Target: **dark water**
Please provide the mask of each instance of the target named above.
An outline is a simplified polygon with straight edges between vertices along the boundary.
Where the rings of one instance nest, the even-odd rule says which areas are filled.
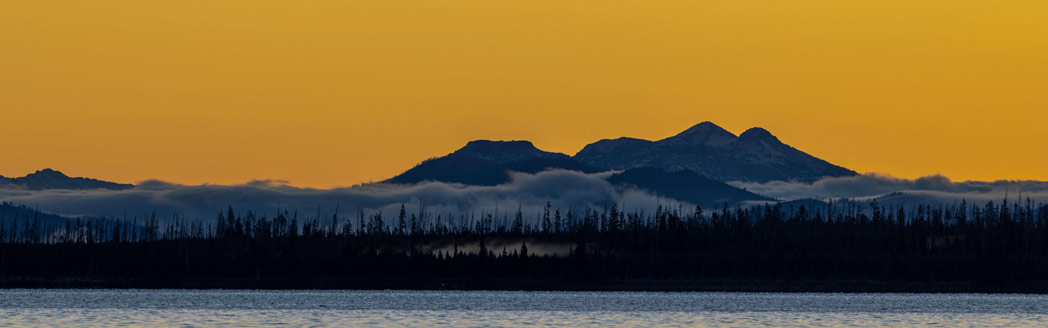
[[[0,326],[107,327],[120,326],[269,326],[314,327],[332,326],[413,327],[524,327],[545,326],[568,327],[845,326],[1000,326],[1039,327],[1048,324],[1048,297],[1036,295],[918,294],[788,294],[764,293],[535,292],[475,291],[194,291],[172,290],[0,290]]]

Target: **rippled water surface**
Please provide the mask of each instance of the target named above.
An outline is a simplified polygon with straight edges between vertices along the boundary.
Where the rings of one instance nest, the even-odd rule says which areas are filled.
[[[0,326],[180,326],[279,326],[302,327],[346,326],[397,327],[521,327],[544,326],[573,327],[846,326],[995,326],[1041,327],[1048,323],[1048,296],[1030,295],[922,294],[833,294],[566,292],[448,291],[205,291],[183,290],[0,290]]]

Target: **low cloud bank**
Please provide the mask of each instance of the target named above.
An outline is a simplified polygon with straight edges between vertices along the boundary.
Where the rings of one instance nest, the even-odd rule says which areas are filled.
[[[338,205],[342,216],[352,216],[360,208],[372,213],[380,210],[385,215],[395,215],[403,203],[413,213],[423,204],[429,214],[475,214],[490,213],[513,216],[519,207],[528,218],[541,211],[547,201],[555,208],[581,210],[587,207],[603,207],[619,204],[627,210],[653,211],[660,203],[664,206],[677,204],[641,191],[617,188],[605,181],[609,173],[587,174],[571,171],[553,170],[535,174],[513,173],[511,183],[497,186],[470,186],[433,182],[411,185],[376,184],[350,188],[318,189],[293,187],[279,181],[254,181],[239,185],[183,185],[154,180],[143,182],[128,190],[55,190],[35,191],[0,189],[0,200],[37,207],[44,211],[73,216],[99,216],[116,217],[142,215],[156,211],[159,217],[170,217],[175,214],[192,219],[212,220],[229,205],[238,211],[250,210],[272,217],[278,209],[298,210],[300,216],[315,217],[319,207],[322,216],[329,219]]]
[[[775,181],[766,183],[746,182],[729,182],[729,184],[763,195],[784,200],[812,198],[819,199],[856,198],[866,198],[895,193],[901,193],[909,195],[921,195],[929,200],[957,200],[961,199],[978,200],[1000,200],[1006,197],[1016,200],[1021,192],[1023,199],[1030,198],[1036,201],[1048,201],[1048,182],[1027,180],[1019,181],[1002,180],[990,182],[982,181],[967,181],[955,182],[941,175],[928,176],[915,179],[903,179],[877,174],[864,174],[850,177],[826,178],[811,183]]]
[[[511,183],[497,186],[471,186],[434,182],[410,185],[374,184],[350,188],[318,189],[294,187],[280,181],[255,181],[238,185],[183,185],[154,180],[146,181],[126,190],[55,190],[33,191],[22,189],[0,189],[0,200],[35,207],[47,212],[71,216],[140,217],[154,211],[162,218],[169,218],[175,214],[189,219],[212,220],[229,205],[239,212],[250,211],[273,217],[278,209],[299,212],[300,216],[315,217],[318,210],[323,218],[330,218],[338,205],[342,217],[352,217],[359,208],[369,213],[380,211],[386,216],[396,215],[402,203],[414,214],[423,206],[428,214],[492,214],[498,217],[512,217],[519,206],[527,219],[532,219],[541,212],[547,201],[556,209],[581,211],[588,207],[603,208],[616,204],[628,211],[653,212],[658,205],[675,207],[680,203],[639,190],[616,187],[606,181],[610,173],[586,174],[572,171],[552,170],[535,174],[513,173]],[[846,198],[859,200],[875,198],[892,203],[928,203],[966,199],[970,201],[999,201],[1007,196],[1015,201],[1020,196],[1039,202],[1048,202],[1048,181],[970,181],[954,182],[940,175],[911,179],[902,179],[876,174],[865,174],[851,177],[827,178],[811,183],[774,181],[766,183],[736,182],[728,183],[756,193],[783,200],[808,199],[835,199]]]

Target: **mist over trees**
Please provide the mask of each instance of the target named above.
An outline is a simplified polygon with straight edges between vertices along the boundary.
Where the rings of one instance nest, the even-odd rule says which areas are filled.
[[[0,281],[7,285],[61,278],[85,279],[99,285],[186,286],[237,287],[221,281],[249,281],[248,286],[315,286],[405,288],[442,279],[491,279],[557,282],[549,286],[582,281],[870,281],[930,284],[951,283],[972,290],[1045,291],[1045,276],[1048,272],[1048,205],[1027,199],[1020,202],[1009,201],[899,207],[842,203],[816,209],[774,203],[745,207],[659,207],[653,212],[622,212],[618,205],[602,208],[556,208],[548,204],[535,213],[514,210],[453,215],[438,213],[419,207],[403,206],[390,216],[378,211],[336,209],[335,213],[282,211],[268,214],[225,208],[209,223],[175,217],[162,220],[154,214],[137,218],[68,220],[63,226],[42,225],[39,212],[6,204],[0,214]],[[320,279],[334,285],[310,285]]]

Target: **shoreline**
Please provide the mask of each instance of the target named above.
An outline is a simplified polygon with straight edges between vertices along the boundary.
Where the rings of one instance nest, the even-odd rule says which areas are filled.
[[[969,293],[992,294],[1048,294],[1048,281],[1008,284],[983,284],[968,282],[919,282],[843,281],[766,281],[710,280],[673,281],[657,280],[616,280],[594,281],[558,280],[493,279],[445,278],[419,279],[357,279],[327,278],[303,280],[256,279],[186,279],[180,280],[57,278],[0,278],[0,289],[135,289],[266,290],[435,290],[546,291],[609,291],[654,292],[736,292],[813,293]]]

